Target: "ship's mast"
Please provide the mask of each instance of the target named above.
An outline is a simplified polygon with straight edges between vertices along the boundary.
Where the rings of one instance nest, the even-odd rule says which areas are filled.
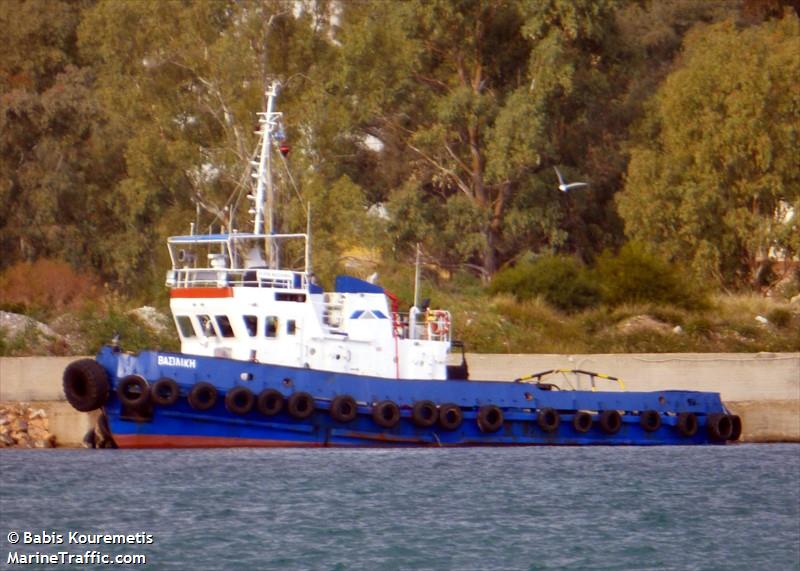
[[[271,145],[273,133],[279,124],[281,114],[273,110],[280,86],[279,82],[274,81],[266,93],[267,99],[267,112],[258,113],[261,129],[258,133],[261,137],[260,159],[257,164],[258,172],[254,175],[258,180],[254,202],[255,215],[253,233],[262,235],[264,228],[265,208],[267,220],[267,230],[270,235],[275,234],[274,191],[271,166]],[[273,240],[269,240],[269,265],[273,268],[277,266],[278,260],[277,243]]]

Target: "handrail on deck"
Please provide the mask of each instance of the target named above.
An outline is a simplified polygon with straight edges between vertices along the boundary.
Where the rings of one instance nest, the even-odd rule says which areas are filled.
[[[205,268],[174,268],[167,272],[166,285],[172,288],[203,287],[219,287],[234,286],[255,287],[273,289],[285,289],[308,290],[308,277],[306,273],[287,270],[277,270],[261,268],[221,268],[207,267]]]

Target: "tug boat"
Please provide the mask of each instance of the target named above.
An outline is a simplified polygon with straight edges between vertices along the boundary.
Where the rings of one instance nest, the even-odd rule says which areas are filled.
[[[129,448],[212,447],[559,445],[667,445],[722,444],[739,439],[742,421],[725,409],[718,393],[686,391],[628,392],[619,381],[617,390],[597,390],[598,379],[611,384],[619,379],[586,371],[572,371],[589,377],[592,389],[581,389],[545,381],[558,371],[546,371],[510,381],[470,380],[463,345],[452,339],[451,313],[416,303],[401,313],[398,298],[375,283],[349,276],[337,276],[333,292],[316,285],[310,265],[309,234],[279,234],[274,229],[271,157],[274,149],[286,154],[282,138],[282,114],[274,111],[278,84],[267,92],[267,111],[260,114],[260,154],[254,175],[258,182],[253,200],[253,231],[182,235],[168,238],[172,266],[165,279],[182,352],[143,351],[136,354],[122,351],[116,342],[102,348],[95,358],[73,361],[63,372],[63,389],[70,404],[79,411],[102,410],[99,427],[114,447]],[[460,350],[460,364],[450,364],[452,349]]]

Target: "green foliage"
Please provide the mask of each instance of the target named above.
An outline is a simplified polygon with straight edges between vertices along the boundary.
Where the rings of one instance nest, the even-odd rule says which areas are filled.
[[[793,317],[792,313],[789,309],[782,307],[776,307],[768,310],[766,317],[770,323],[779,328],[787,328],[792,321]]]
[[[128,351],[138,351],[148,349],[156,349],[170,351],[177,351],[180,347],[179,340],[175,331],[171,329],[161,336],[131,317],[122,307],[113,306],[102,309],[98,308],[92,311],[85,311],[79,314],[79,332],[88,353],[95,353],[102,346],[108,344],[115,335],[119,333],[121,346]]]
[[[255,113],[263,108],[263,90],[274,78],[283,82],[280,104],[292,152],[286,160],[294,178],[277,162],[278,224],[281,230],[304,231],[306,203],[312,203],[315,270],[325,280],[341,270],[350,251],[365,247],[391,263],[406,263],[420,242],[428,264],[443,276],[470,272],[485,279],[525,251],[568,253],[587,262],[625,240],[614,198],[627,170],[626,190],[618,202],[630,234],[667,258],[731,281],[751,272],[771,246],[792,255],[800,251],[798,222],[787,223],[788,207],[800,211],[796,162],[797,89],[797,17],[774,7],[716,1],[625,2],[610,0],[341,2],[292,0],[160,2],[6,0],[0,3],[0,20],[9,44],[0,55],[0,269],[41,258],[60,259],[136,299],[163,299],[164,237],[186,231],[200,209],[199,230],[248,227],[249,162],[256,148]],[[571,180],[589,180],[590,187],[566,194],[555,191],[554,164]],[[574,308],[590,303],[591,283],[571,293],[560,304]],[[378,202],[388,205],[390,221],[367,217],[367,207]],[[631,141],[630,125],[639,123],[638,139]]]
[[[626,303],[642,303],[649,302],[672,305],[689,308],[704,306],[704,301],[699,287],[680,269],[647,251],[642,245],[631,242],[622,247],[616,255],[608,251],[604,252],[596,262],[595,274],[601,290],[603,303],[614,306]]]
[[[599,290],[586,269],[576,259],[562,256],[544,256],[530,263],[524,263],[501,271],[496,274],[489,288],[489,293],[512,293],[520,300],[531,299],[540,296],[555,307],[567,311],[579,310],[596,304],[599,299]]]
[[[694,29],[687,37],[679,68],[668,77],[648,110],[641,142],[633,148],[624,191],[618,195],[618,203],[629,237],[654,245],[667,258],[689,264],[698,276],[714,277],[727,283],[748,282],[754,278],[761,260],[770,248],[782,249],[789,256],[798,251],[800,240],[796,217],[790,222],[781,211],[787,206],[800,207],[800,172],[797,168],[797,130],[800,114],[795,95],[800,89],[800,60],[797,56],[797,38],[800,33],[800,19],[789,11],[783,18],[740,30],[732,21]]]

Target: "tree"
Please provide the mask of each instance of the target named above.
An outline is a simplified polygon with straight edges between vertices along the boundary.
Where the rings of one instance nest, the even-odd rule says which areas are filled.
[[[101,1],[86,14],[80,29],[81,51],[96,64],[98,95],[110,125],[124,143],[125,174],[113,184],[114,212],[125,223],[120,232],[113,265],[121,281],[134,287],[156,282],[167,259],[162,239],[175,232],[188,232],[188,222],[194,220],[196,207],[201,211],[199,230],[229,228],[247,229],[250,222],[245,194],[251,189],[250,162],[257,150],[257,112],[263,110],[264,90],[275,79],[284,84],[279,102],[286,115],[286,133],[303,151],[290,159],[302,165],[296,181],[290,181],[284,171],[277,177],[285,192],[293,195],[292,183],[303,193],[305,176],[326,182],[338,180],[341,170],[325,165],[319,150],[337,130],[335,121],[323,127],[324,109],[315,90],[333,47],[328,38],[326,2],[301,7],[288,0],[245,2],[207,0],[188,3],[134,3]],[[305,222],[281,200],[282,229],[305,230]],[[318,184],[305,185],[312,193]]]
[[[78,56],[76,32],[85,3],[10,0],[0,3],[0,22],[7,35],[7,47],[0,55],[0,251],[0,269],[21,260],[30,261],[44,257],[60,257],[78,267],[102,266],[102,256],[95,238],[115,225],[103,194],[105,178],[117,167],[113,160],[107,160],[113,145],[102,138],[103,122],[93,91],[94,73]]]
[[[731,21],[696,28],[686,37],[681,66],[669,76],[651,103],[641,129],[640,142],[633,148],[624,191],[617,198],[629,237],[651,244],[669,259],[689,264],[698,275],[712,276],[728,284],[750,280],[771,247],[783,248],[791,255],[798,251],[797,219],[787,225],[780,208],[790,205],[800,212],[800,172],[797,167],[799,110],[796,95],[800,89],[800,58],[797,53],[798,17],[789,11],[784,18],[741,30]]]
[[[364,136],[374,137],[383,143],[381,162],[406,175],[384,180],[394,213],[390,231],[403,245],[424,242],[425,250],[445,266],[468,266],[488,277],[502,264],[528,249],[601,249],[610,209],[606,208],[614,189],[613,170],[597,168],[593,175],[593,200],[566,197],[555,192],[554,164],[575,177],[586,172],[586,157],[608,156],[605,151],[586,152],[604,138],[601,112],[605,99],[619,87],[606,78],[617,58],[602,55],[613,49],[615,1],[578,1],[519,2],[468,0],[398,3],[393,6],[347,3],[340,35],[342,67],[339,94],[352,111],[354,128]],[[407,165],[395,169],[400,156]],[[587,217],[591,224],[578,223]]]

